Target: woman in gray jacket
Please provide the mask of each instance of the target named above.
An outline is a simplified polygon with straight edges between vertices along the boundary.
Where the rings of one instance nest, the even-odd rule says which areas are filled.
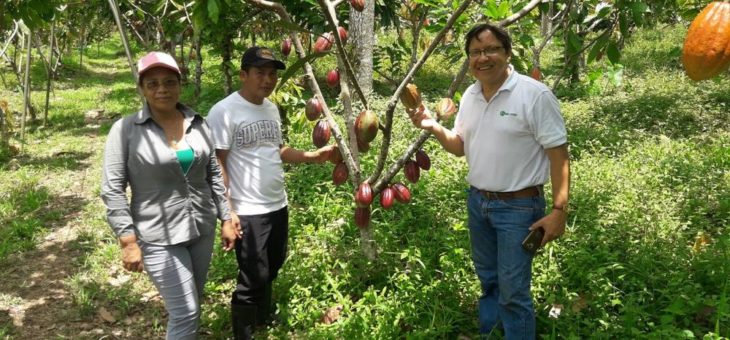
[[[223,221],[222,236],[224,249],[230,250],[237,236],[231,223],[224,184],[211,140],[209,129],[203,117],[179,102],[180,90],[180,69],[171,55],[159,52],[151,52],[138,61],[139,78],[138,87],[146,99],[141,111],[114,122],[108,136],[104,156],[101,196],[107,208],[107,218],[121,245],[123,267],[128,270],[139,272],[145,270],[163,298],[169,317],[167,328],[167,339],[196,339],[200,313],[200,302],[210,263],[215,235],[216,217]],[[127,200],[126,189],[129,184],[131,191],[131,202]]]

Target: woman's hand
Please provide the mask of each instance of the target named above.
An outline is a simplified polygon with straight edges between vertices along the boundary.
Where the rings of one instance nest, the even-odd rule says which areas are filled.
[[[223,221],[221,228],[221,237],[222,247],[225,251],[229,251],[235,247],[236,239],[241,238],[240,225],[238,222],[238,217],[233,214],[231,214],[232,219],[230,220]],[[239,224],[239,227],[235,227],[233,219],[236,218],[235,224]]]
[[[141,249],[139,247],[136,241],[136,235],[127,235],[119,238],[120,243],[122,251],[122,258],[123,266],[126,270],[134,272],[142,272],[144,268]]]

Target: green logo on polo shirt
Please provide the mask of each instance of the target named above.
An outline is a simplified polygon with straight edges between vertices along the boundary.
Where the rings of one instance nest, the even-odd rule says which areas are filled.
[[[517,114],[515,113],[509,113],[505,111],[500,111],[499,115],[502,116],[517,116]]]

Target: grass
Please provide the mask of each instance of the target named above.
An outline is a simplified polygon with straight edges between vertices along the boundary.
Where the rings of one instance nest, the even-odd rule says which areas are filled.
[[[730,336],[729,280],[730,212],[730,81],[726,77],[696,84],[686,79],[677,60],[685,28],[664,27],[656,31],[638,31],[623,52],[620,82],[610,81],[609,74],[618,69],[604,63],[590,64],[588,71],[598,76],[576,87],[558,89],[569,134],[572,168],[571,214],[566,235],[535,258],[533,286],[540,338],[694,338],[717,339]],[[424,147],[432,159],[433,169],[423,172],[419,183],[411,186],[413,202],[386,210],[374,206],[372,226],[380,255],[376,261],[369,261],[361,254],[358,228],[353,223],[352,186],[334,187],[331,183],[332,166],[304,165],[289,168],[286,177],[291,209],[289,258],[274,287],[280,321],[259,333],[266,338],[330,339],[353,338],[449,338],[477,335],[476,304],[480,289],[471,264],[465,208],[465,159],[451,157],[431,139]],[[31,125],[23,154],[0,165],[0,264],[4,269],[12,260],[36,250],[39,242],[55,227],[74,223],[79,233],[70,246],[80,253],[64,286],[73,293],[73,308],[66,313],[82,320],[94,320],[97,310],[104,305],[120,319],[142,316],[149,338],[164,334],[163,304],[148,295],[154,288],[144,275],[126,274],[119,265],[119,249],[106,223],[98,192],[101,149],[109,125],[87,126],[82,113],[95,107],[127,115],[140,107],[123,57],[114,54],[119,44],[113,39],[90,51],[82,66],[70,59],[55,88],[49,126]],[[219,339],[230,335],[228,302],[235,280],[236,260],[216,247],[201,316],[204,338]],[[453,72],[442,59],[428,63],[415,81],[429,102],[442,96]],[[192,104],[202,113],[223,96],[220,70],[208,59],[201,100]],[[310,124],[303,121],[295,99],[290,110],[289,144],[310,150]],[[396,117],[392,155],[399,155],[417,133],[400,113]],[[373,109],[382,111],[389,94],[387,82],[378,82],[372,100]],[[342,305],[341,319],[330,325],[319,322],[326,309]],[[0,339],[20,332],[0,317]],[[0,92],[16,110],[20,105],[19,95],[4,89]],[[371,151],[362,159],[366,173],[374,167],[376,152]],[[68,199],[69,193],[87,193],[89,200]],[[557,61],[548,61],[544,68],[549,79]],[[185,87],[183,101],[191,102],[192,88]],[[43,79],[42,69],[34,68],[34,79]],[[45,100],[39,92],[32,98],[37,105]],[[325,59],[321,69],[332,67],[334,61]]]

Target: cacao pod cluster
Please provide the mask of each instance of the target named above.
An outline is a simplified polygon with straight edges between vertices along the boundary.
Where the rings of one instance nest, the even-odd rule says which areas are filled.
[[[429,157],[423,150],[419,149],[416,153],[415,161],[410,159],[406,161],[403,168],[404,174],[407,180],[412,183],[417,183],[420,178],[420,169],[429,170],[431,167],[431,162]]]
[[[391,208],[396,201],[405,204],[409,203],[411,199],[411,195],[410,191],[404,184],[400,183],[397,183],[387,186],[381,191],[380,196],[380,202],[381,206],[385,209]]]
[[[374,199],[372,190],[370,184],[367,182],[362,182],[358,188],[355,194],[356,207],[354,217],[356,225],[360,228],[367,228],[370,222],[370,206]],[[401,183],[395,183],[395,184],[387,186],[381,191],[379,200],[381,206],[385,209],[390,209],[396,201],[405,204],[409,203],[411,199],[411,194],[408,188]]]

